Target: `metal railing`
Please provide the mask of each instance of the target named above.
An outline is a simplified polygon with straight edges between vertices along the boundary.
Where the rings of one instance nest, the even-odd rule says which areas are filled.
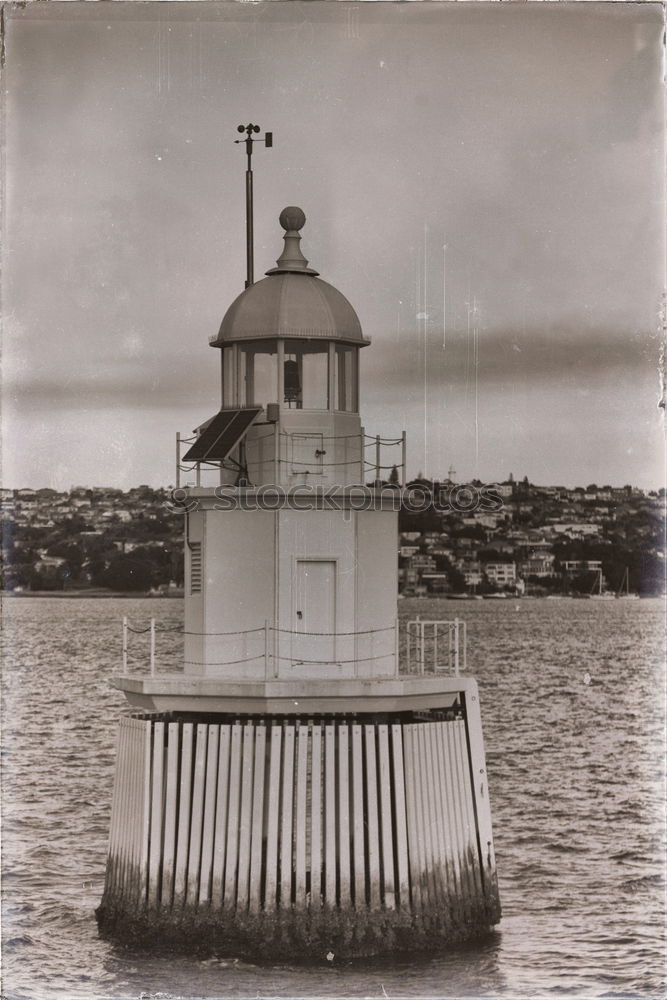
[[[419,675],[445,673],[452,673],[458,677],[461,669],[466,670],[467,644],[466,622],[458,619],[450,620],[433,620],[419,618],[407,622],[405,660],[407,674],[415,673]]]
[[[270,680],[290,675],[290,668],[313,668],[313,677],[317,677],[318,667],[336,667],[345,677],[370,678],[448,674],[457,675],[466,668],[466,623],[461,620],[435,620],[418,618],[402,623],[397,619],[390,626],[353,632],[313,633],[282,628],[269,621],[253,629],[210,633],[192,633],[179,626],[161,626],[151,617],[148,625],[134,626],[125,615],[122,621],[122,674],[128,675],[130,636],[144,634],[148,635],[148,651],[132,655],[133,667],[140,664],[140,672],[144,672],[147,659],[151,677],[156,675],[156,633],[164,633],[214,641],[214,648],[221,648],[220,659],[186,660],[185,665],[208,668],[238,667],[250,678]]]
[[[369,474],[374,473],[374,481],[388,481],[394,468],[398,476],[398,485],[404,488],[407,482],[406,435],[404,430],[399,438],[384,438],[379,435],[368,435],[362,430],[359,434],[345,435],[323,436],[323,441],[334,441],[353,438],[359,441],[360,457],[355,460],[347,458],[342,461],[332,462],[320,461],[317,465],[323,469],[333,466],[348,467],[353,466],[360,462],[362,480]],[[202,476],[207,473],[214,474],[217,483],[222,484],[224,471],[238,472],[238,466],[233,463],[230,465],[218,460],[196,461],[184,464],[182,452],[185,447],[189,448],[198,438],[198,434],[186,437],[177,432],[175,448],[176,452],[176,489],[186,485],[199,487],[203,485]],[[296,459],[285,457],[280,450],[276,457],[276,464],[281,465],[311,466],[315,464],[312,460]],[[282,440],[301,436],[293,432],[278,431]],[[394,450],[390,454],[390,458],[398,461],[387,461],[387,448],[400,449],[400,459]],[[275,432],[271,431],[263,436],[270,437]],[[250,466],[258,463],[249,463],[249,472]],[[185,483],[181,474],[185,474]]]

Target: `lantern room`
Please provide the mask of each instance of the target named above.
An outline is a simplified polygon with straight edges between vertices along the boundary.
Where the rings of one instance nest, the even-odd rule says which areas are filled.
[[[364,482],[362,431],[359,415],[359,352],[366,344],[356,312],[346,298],[334,287],[321,279],[301,252],[300,245],[305,216],[301,208],[289,207],[280,212],[280,223],[285,231],[283,252],[265,278],[245,289],[228,308],[218,333],[209,343],[221,351],[222,414],[247,413],[247,430],[227,455],[209,452],[207,457],[232,465],[221,474],[221,484],[231,485],[243,481],[250,485],[358,484]],[[192,457],[204,458],[201,446],[193,450]],[[197,432],[207,431],[208,421]]]

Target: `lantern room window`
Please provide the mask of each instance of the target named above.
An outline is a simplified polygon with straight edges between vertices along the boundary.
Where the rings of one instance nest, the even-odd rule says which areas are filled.
[[[284,352],[284,402],[289,408],[320,409],[325,410],[329,408],[328,388],[329,384],[328,373],[329,347],[327,342],[302,340],[286,340]]]
[[[240,345],[240,350],[245,362],[244,380],[245,388],[245,400],[240,403],[247,406],[258,405],[264,406],[268,403],[277,401],[278,395],[277,341],[258,341]]]
[[[223,406],[233,406],[237,404],[236,397],[235,358],[235,347],[229,346],[223,349],[222,354],[222,394]]]
[[[223,350],[223,402],[225,406],[239,406],[243,407],[257,405],[262,406],[278,400],[277,340],[260,340],[241,343]]]
[[[224,347],[222,354],[223,407],[265,406],[269,403],[280,402],[285,408],[358,412],[358,347],[351,345],[336,343],[322,339],[277,339],[246,341]]]
[[[346,345],[337,344],[335,348],[334,405],[335,410],[349,412],[358,412],[358,348]]]

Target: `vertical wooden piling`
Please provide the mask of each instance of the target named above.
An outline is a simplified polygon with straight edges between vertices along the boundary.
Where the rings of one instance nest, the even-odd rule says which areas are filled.
[[[166,908],[170,908],[173,902],[174,880],[174,873],[176,858],[176,831],[180,727],[178,723],[168,723],[167,767],[165,805],[164,834],[162,869],[161,904]]]
[[[369,904],[371,909],[379,909],[381,902],[381,880],[377,780],[377,764],[375,740],[375,726],[371,724],[364,725],[365,738],[366,796],[368,843]]]
[[[297,742],[297,769],[295,811],[295,862],[294,866],[295,886],[295,906],[303,908],[306,902],[306,891],[307,803],[308,751],[308,726],[301,724],[298,729]]]
[[[223,902],[224,908],[233,908],[236,904],[236,892],[238,865],[238,851],[240,831],[239,825],[241,790],[241,751],[242,727],[239,723],[232,725],[231,740],[229,778],[229,791],[227,821],[226,851]]]
[[[216,725],[208,725],[206,771],[204,798],[204,813],[202,829],[201,866],[199,885],[199,892],[198,901],[200,905],[210,902],[212,891],[212,878],[214,854],[215,821],[216,811],[216,792],[218,777],[218,762],[220,727]]]
[[[187,867],[186,892],[186,902],[195,905],[199,894],[199,877],[201,858],[202,833],[206,768],[207,740],[207,726],[203,724],[197,724],[196,732],[195,761],[190,821],[190,837]]]
[[[265,789],[264,780],[266,760],[266,728],[264,724],[256,726],[255,734],[253,785],[252,816],[250,838],[250,883],[249,906],[251,911],[256,912],[260,910],[262,891],[261,881],[262,875],[262,856],[264,821],[264,805]]]
[[[250,880],[250,857],[252,822],[254,755],[254,725],[251,721],[243,727],[241,782],[241,801],[239,827],[240,828],[238,874],[236,907],[242,911],[247,909],[249,902]]]
[[[391,801],[392,796],[391,781],[391,771],[387,725],[381,723],[378,727],[379,786],[380,796],[382,867],[383,877],[383,901],[385,906],[390,909],[394,909],[396,904],[394,866],[394,836]]]
[[[353,820],[352,824],[354,859],[354,904],[356,909],[362,909],[366,904],[366,857],[364,831],[364,792],[363,785],[364,777],[362,735],[362,726],[354,723],[351,727],[352,741],[351,768],[352,772],[352,802]]]
[[[193,727],[191,723],[184,723],[182,729],[181,766],[179,802],[176,865],[174,880],[174,905],[182,907],[185,903],[185,899],[190,828],[192,761]]]
[[[325,731],[324,805],[324,823],[325,855],[324,859],[325,875],[325,903],[330,906],[335,906],[336,900],[336,856],[337,846],[336,823],[336,794],[335,729],[334,725],[326,724]]]
[[[345,723],[338,726],[338,828],[337,832],[338,840],[338,857],[339,903],[342,908],[349,907],[351,900],[351,883],[349,804],[350,787],[349,774],[349,750],[348,727]]]
[[[271,728],[269,775],[268,792],[268,806],[266,814],[266,828],[267,844],[266,867],[265,906],[268,910],[273,910],[277,905],[278,867],[280,816],[281,753],[282,747],[282,725],[274,724]]]
[[[231,743],[231,727],[227,724],[220,725],[218,757],[215,821],[214,828],[213,857],[211,879],[211,907],[217,910],[223,906],[227,836],[227,818],[229,806],[229,778]]]
[[[320,723],[314,723],[312,727],[311,754],[311,783],[310,787],[311,797],[310,864],[311,877],[310,882],[311,904],[314,908],[321,902],[322,847],[322,728]]]
[[[156,722],[153,731],[153,755],[151,780],[152,786],[149,822],[150,826],[150,842],[148,888],[148,906],[157,907],[160,901],[163,854],[163,781],[164,757],[164,722]]]
[[[150,838],[151,782],[152,754],[152,738],[153,734],[151,723],[141,720],[138,733],[139,737],[139,777],[141,820],[141,833],[140,864],[138,888],[138,901],[141,905],[147,900]]]
[[[287,724],[284,729],[281,816],[282,820],[280,846],[280,904],[282,909],[291,907],[292,899],[293,853],[293,814],[294,792],[294,760],[295,726]]]

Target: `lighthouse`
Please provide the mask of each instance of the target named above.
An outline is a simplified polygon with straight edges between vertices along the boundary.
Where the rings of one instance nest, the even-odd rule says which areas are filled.
[[[190,471],[180,493],[185,535],[184,663],[181,673],[124,674],[111,680],[125,695],[131,710],[120,721],[105,891],[97,916],[102,933],[136,942],[250,957],[320,961],[411,951],[435,951],[488,933],[500,916],[478,692],[475,680],[461,673],[464,630],[460,622],[399,621],[397,614],[397,489],[381,488],[382,450],[403,444],[404,438],[368,438],[360,421],[359,369],[369,343],[352,304],[313,268],[300,249],[306,214],[290,206],[278,215],[284,241],[275,266],[232,301],[211,344],[221,359],[221,407],[187,442],[179,441],[179,466]]]

